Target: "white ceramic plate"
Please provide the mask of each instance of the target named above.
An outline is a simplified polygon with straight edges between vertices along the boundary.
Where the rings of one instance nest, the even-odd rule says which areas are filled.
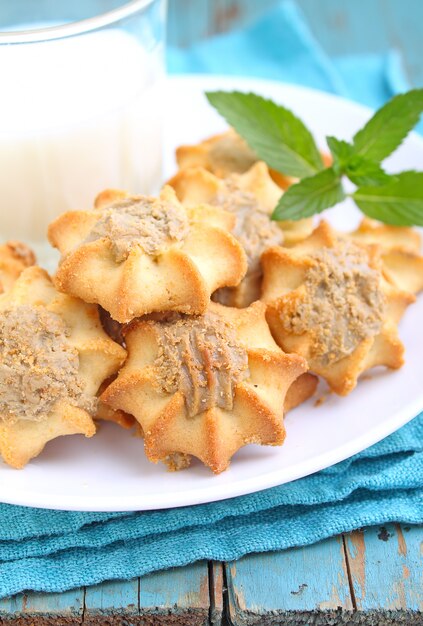
[[[248,446],[236,454],[228,471],[216,477],[199,463],[194,463],[190,470],[169,474],[163,465],[153,465],[145,460],[142,442],[111,423],[103,426],[93,440],[77,436],[61,438],[49,443],[42,454],[21,471],[13,470],[0,463],[0,501],[19,504],[60,509],[117,511],[168,508],[214,501],[253,492],[291,481],[327,467],[360,451],[385,437],[410,420],[423,409],[423,392],[421,378],[423,343],[421,324],[423,317],[423,296],[418,303],[409,308],[401,324],[401,335],[406,347],[406,364],[400,371],[390,372],[381,369],[360,382],[359,387],[345,399],[332,395],[318,408],[311,400],[288,415],[286,421],[287,441],[282,448]],[[370,111],[346,100],[313,90],[262,80],[197,76],[170,79],[167,89],[167,121],[166,175],[174,171],[173,152],[176,145],[197,141],[225,128],[225,124],[208,105],[203,95],[204,90],[221,89],[251,90],[274,99],[294,110],[312,130],[323,147],[326,134],[348,139],[369,118]],[[423,141],[415,135],[410,137],[387,164],[387,168],[398,169],[419,167],[423,161]],[[329,218],[337,227],[348,229],[357,223],[358,215],[353,206],[346,203],[329,213]]]

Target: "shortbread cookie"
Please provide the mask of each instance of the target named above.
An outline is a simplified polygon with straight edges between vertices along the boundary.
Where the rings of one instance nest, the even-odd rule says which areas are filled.
[[[96,413],[95,420],[105,421],[114,423],[123,428],[128,430],[134,427],[137,422],[132,416],[122,411],[118,410],[116,411],[99,400]],[[106,389],[107,385],[103,388]]]
[[[181,202],[188,207],[200,204],[218,206],[235,215],[236,223],[233,232],[247,254],[248,264],[247,274],[239,286],[220,289],[212,298],[227,306],[246,307],[260,297],[262,273],[260,263],[260,255],[269,247],[286,242],[286,238],[293,243],[291,223],[278,223],[269,219],[281,195],[280,190],[270,178],[267,166],[262,162],[256,162],[245,174],[232,174],[223,180],[201,167],[195,167],[179,171],[169,182]],[[293,228],[302,239],[310,233],[309,226],[302,221]]]
[[[220,178],[226,178],[234,173],[242,174],[248,171],[259,159],[246,143],[232,128],[224,133],[212,136],[197,144],[180,146],[176,151],[176,158],[178,165],[181,170],[193,167],[199,166],[209,171]],[[285,233],[285,246],[293,245],[309,235],[313,229],[313,218],[308,218],[299,220],[279,222]],[[280,189],[284,191],[297,182],[297,178],[283,174],[266,166],[268,174]],[[322,159],[325,166],[329,166],[332,161],[330,155],[322,152]],[[271,210],[275,209],[276,203]]]
[[[7,293],[0,296],[0,454],[11,467],[21,468],[32,458],[39,454],[47,442],[59,436],[79,433],[89,437],[96,433],[92,416],[96,415],[97,405],[96,394],[102,382],[116,372],[126,358],[126,351],[103,332],[98,316],[97,307],[88,305],[77,299],[57,292],[46,272],[37,266],[25,270]]]
[[[217,474],[226,469],[234,453],[246,444],[280,445],[284,442],[283,408],[286,395],[293,382],[308,368],[305,361],[301,356],[284,354],[273,340],[265,319],[265,306],[259,301],[246,309],[240,310],[211,303],[205,315],[194,317],[176,315],[164,321],[134,320],[124,332],[128,351],[128,360],[116,379],[101,396],[102,401],[114,408],[133,415],[140,424],[144,436],[146,456],[153,462],[166,461],[174,470],[187,465],[191,456],[197,457]],[[305,391],[298,390],[292,394],[294,404]]]
[[[225,178],[233,173],[242,174],[258,161],[258,158],[243,139],[232,129],[222,133],[208,138],[197,144],[191,145],[184,145],[177,148],[176,153],[177,162],[180,169],[198,166],[205,168],[220,178]],[[270,169],[270,174],[281,189],[286,189],[298,179],[288,176]]]
[[[379,245],[382,250],[381,254],[382,258],[384,277],[392,284],[400,289],[414,293],[420,292],[423,288],[423,257],[420,253],[421,247],[421,238],[418,232],[412,228],[387,225],[364,217],[358,229],[350,235],[355,241]]]
[[[137,424],[136,420],[130,415],[122,411],[113,409],[100,400],[98,400],[97,409],[95,417],[95,420],[105,421],[114,423],[121,427],[129,430]],[[100,387],[97,395],[100,396],[116,378],[116,375],[114,375],[103,382]]]
[[[170,182],[182,203],[187,206],[207,205],[218,206],[235,215],[236,221],[233,233],[246,252],[248,264],[247,274],[238,287],[222,288],[214,294],[213,299],[228,306],[245,307],[260,297],[262,273],[260,263],[260,257],[263,251],[271,246],[280,244],[283,240],[283,234],[277,223],[270,220],[270,214],[280,196],[280,191],[270,178],[265,163],[257,162],[245,175],[233,174],[225,179],[220,179],[203,168],[197,167],[180,171]]]
[[[379,251],[376,246],[360,245],[337,235],[327,223],[321,222],[311,236],[293,248],[275,247],[263,253],[262,260],[264,274],[262,299],[268,304],[267,319],[273,335],[280,346],[287,352],[294,352],[306,358],[312,371],[326,379],[333,391],[341,395],[347,395],[356,385],[358,377],[363,371],[377,365],[398,368],[403,364],[403,346],[398,336],[397,325],[407,305],[414,301],[414,296],[395,287],[384,278]]]
[[[35,264],[35,256],[31,249],[24,243],[17,241],[10,241],[0,246],[0,293],[9,290],[15,281],[25,268]]]
[[[307,372],[295,379],[286,392],[284,404],[284,416],[288,412],[296,408],[314,395],[316,391],[318,383],[318,378],[314,375]],[[135,436],[144,439],[144,432],[140,423],[135,420],[132,416],[119,410],[115,411],[100,400],[99,405],[99,411],[97,417],[102,420],[113,421],[123,428],[130,429],[135,425]],[[170,471],[175,471],[189,467],[191,460],[191,455],[177,452],[167,456],[164,461]]]
[[[115,411],[108,406],[103,403],[99,400],[97,412],[95,416],[95,419],[114,423],[123,428],[128,430],[134,427],[136,421],[133,416],[129,415],[122,411]]]
[[[309,372],[306,372],[298,377],[289,388],[285,396],[284,409],[285,414],[302,404],[315,394],[318,384],[318,378]]]
[[[176,149],[176,160],[180,169],[201,166],[221,178],[225,178],[232,173],[244,174],[253,164],[259,160],[257,156],[244,139],[239,136],[232,128],[227,131],[210,137],[197,144],[183,145]],[[299,179],[270,169],[269,170],[271,177],[281,189],[285,190]],[[325,166],[329,166],[332,162],[331,156],[326,153],[321,153],[322,159]]]
[[[244,191],[258,194],[261,203],[264,203],[269,214],[273,212],[283,191],[297,180],[293,178],[285,176],[268,168],[262,161],[259,169],[253,168],[259,161],[242,138],[231,130],[226,133],[212,137],[194,146],[183,146],[177,149],[177,161],[181,170],[200,167],[210,172],[219,178],[225,179],[234,174],[245,174],[251,170],[251,176],[239,176],[237,180]],[[285,234],[284,246],[292,245],[303,239],[310,234],[313,228],[313,218],[294,221],[282,221],[278,222]],[[177,174],[170,184],[180,184]]]
[[[220,287],[238,285],[247,270],[245,252],[230,232],[235,222],[235,216],[218,208],[210,208],[206,211],[198,207],[188,209],[183,207],[170,187],[165,187],[158,198],[143,196],[129,196],[122,192],[108,192],[99,196],[94,210],[65,213],[49,226],[49,241],[61,251],[62,259],[54,281],[58,289],[88,302],[100,304],[116,321],[124,323],[152,311],[177,311],[198,315],[206,310],[211,294]]]

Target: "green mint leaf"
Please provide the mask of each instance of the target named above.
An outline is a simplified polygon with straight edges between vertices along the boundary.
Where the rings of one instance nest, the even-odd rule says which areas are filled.
[[[205,93],[209,102],[246,141],[259,158],[264,161],[272,168],[284,174],[300,178],[313,175],[324,167],[320,153],[311,134],[300,119],[286,108],[260,96],[250,93],[217,91]]]
[[[390,176],[384,172],[380,164],[355,153],[354,146],[343,140],[339,140],[334,137],[326,137],[334,161],[333,165],[335,172],[340,175],[345,174],[356,186],[366,186],[387,184],[390,180]]]
[[[368,186],[359,188],[352,196],[361,211],[368,216],[388,224],[399,226],[423,226],[423,172],[406,171],[392,177],[389,183],[382,186]]]
[[[398,147],[409,132],[417,123],[423,110],[423,89],[415,89],[403,94],[397,95],[381,108],[374,115],[361,130],[356,133],[353,140],[355,152],[373,161],[382,161]]]
[[[339,173],[344,173],[346,167],[348,163],[354,154],[354,149],[352,145],[347,142],[343,140],[339,140],[332,136],[328,136],[326,139],[333,158],[333,166],[335,170]]]
[[[332,167],[323,170],[311,177],[305,178],[288,188],[282,196],[272,215],[272,220],[297,220],[303,218],[309,217],[335,205],[343,200],[345,196],[340,179]]]
[[[345,166],[344,173],[356,186],[372,186],[385,185],[392,181],[392,177],[385,172],[379,164],[364,158],[359,155],[353,155]]]

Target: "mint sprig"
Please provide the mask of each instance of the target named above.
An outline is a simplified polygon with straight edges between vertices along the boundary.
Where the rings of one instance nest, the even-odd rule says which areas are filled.
[[[247,142],[259,158],[267,163],[270,167],[287,175],[301,178],[312,175],[324,167],[321,155],[312,135],[301,120],[286,108],[260,96],[250,93],[217,91],[205,94],[209,101],[228,122]]]
[[[378,185],[387,183],[389,179],[389,175],[385,173],[380,164],[355,153],[353,146],[345,141],[330,136],[326,138],[333,158],[333,166],[336,172],[340,175],[345,174],[356,186],[365,185]]]
[[[363,213],[388,224],[399,225],[423,225],[423,173],[410,172],[394,175],[387,174],[381,164],[401,143],[418,121],[423,110],[423,89],[416,89],[395,97],[376,112],[363,128],[354,135],[352,143],[327,136],[327,142],[333,158],[333,165],[324,169],[321,155],[311,134],[302,121],[286,108],[255,94],[236,92],[211,92],[206,94],[209,101],[246,141],[256,154],[272,168],[284,174],[300,178],[299,182],[291,186],[282,196],[272,216],[276,220],[298,220],[320,212],[342,201],[346,196],[342,184],[343,176],[347,177],[358,188],[351,196]]]

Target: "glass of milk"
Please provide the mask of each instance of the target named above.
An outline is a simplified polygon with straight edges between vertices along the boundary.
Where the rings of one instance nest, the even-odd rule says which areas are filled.
[[[153,193],[160,185],[162,152],[161,90],[164,71],[165,0],[134,0],[130,2],[107,0],[14,0],[0,3],[0,81],[2,88],[0,103],[0,242],[13,238],[35,243],[45,240],[47,224],[64,210],[90,208],[97,193],[106,188],[121,188],[136,193]]]

